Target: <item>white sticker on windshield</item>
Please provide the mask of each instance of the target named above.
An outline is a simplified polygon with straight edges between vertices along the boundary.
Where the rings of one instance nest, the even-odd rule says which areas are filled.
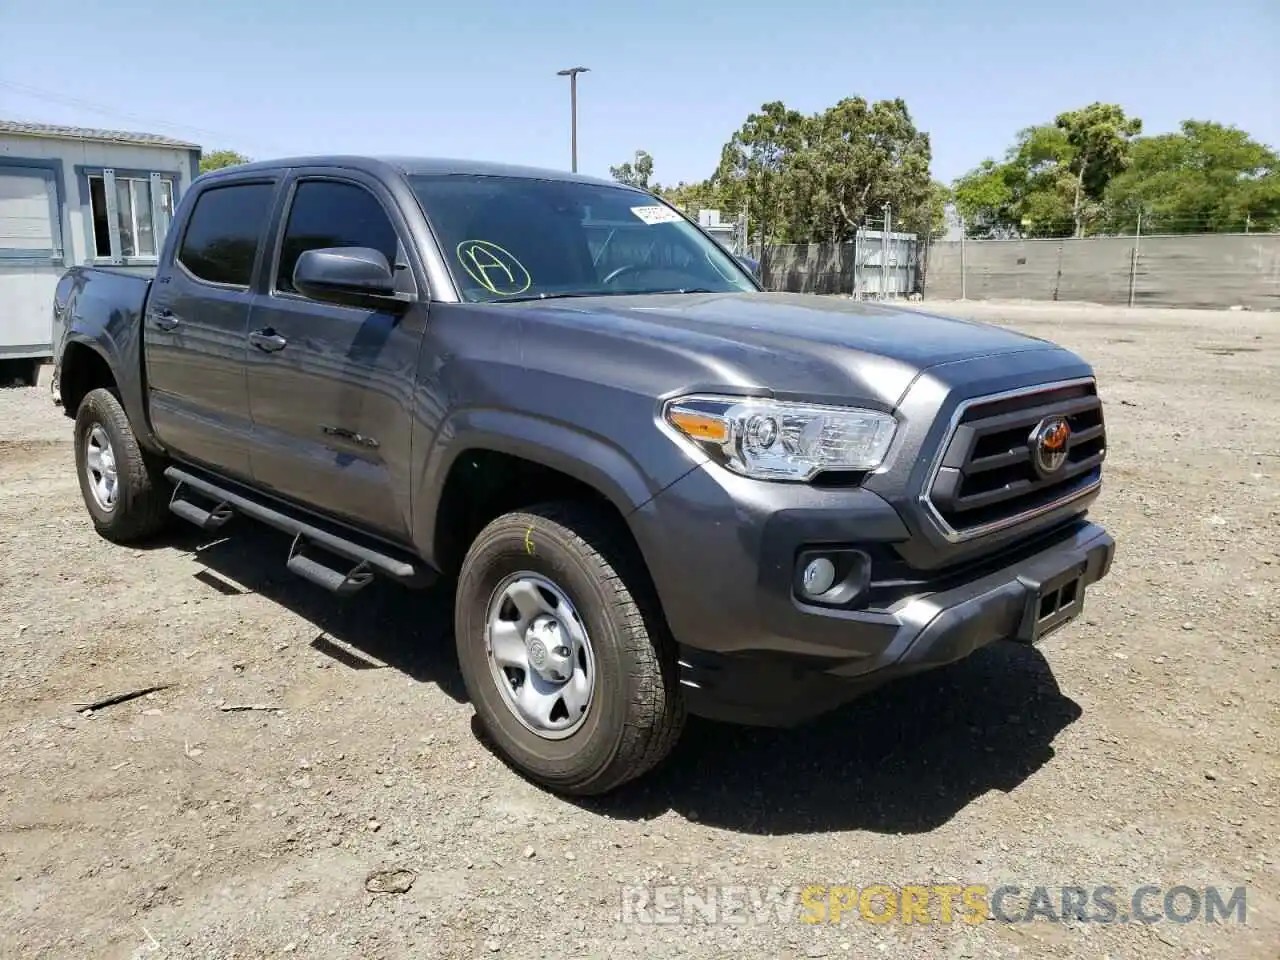
[[[631,207],[631,212],[646,224],[652,225],[671,222],[679,222],[682,218],[679,213],[667,207],[659,205]]]

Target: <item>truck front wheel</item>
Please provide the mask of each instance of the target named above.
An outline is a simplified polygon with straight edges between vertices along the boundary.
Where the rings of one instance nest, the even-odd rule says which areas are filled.
[[[454,629],[463,678],[479,719],[494,746],[516,769],[554,791],[577,795],[601,794],[647,772],[667,755],[679,737],[685,717],[672,642],[637,551],[617,520],[599,508],[581,503],[553,503],[501,516],[482,530],[468,552],[459,575]]]
[[[97,531],[107,539],[119,543],[136,542],[158,533],[168,521],[168,486],[158,464],[151,463],[140,447],[118,398],[107,389],[99,388],[85,394],[76,413],[75,430],[75,458],[82,496]]]

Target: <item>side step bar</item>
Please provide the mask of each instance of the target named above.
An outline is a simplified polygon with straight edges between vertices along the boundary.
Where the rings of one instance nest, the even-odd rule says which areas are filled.
[[[216,505],[209,509],[181,496],[184,484],[180,482],[175,484],[169,507],[174,514],[207,531],[212,531],[221,527],[234,516],[234,511],[226,501],[219,501]]]
[[[367,561],[361,561],[345,574],[314,559],[304,555],[302,551],[307,545],[300,531],[295,536],[286,565],[290,571],[336,594],[347,595],[355,592],[371,583],[374,578],[374,574]]]
[[[435,579],[434,571],[387,554],[291,516],[174,466],[165,469],[165,476],[176,486],[170,508],[175,514],[207,530],[217,529],[238,512],[294,536],[286,565],[292,572],[335,593],[348,594],[365,587],[377,573],[414,586],[425,586]],[[351,562],[354,566],[344,573],[302,553],[307,546],[316,546],[324,552]],[[217,505],[209,510],[178,496],[184,485]]]

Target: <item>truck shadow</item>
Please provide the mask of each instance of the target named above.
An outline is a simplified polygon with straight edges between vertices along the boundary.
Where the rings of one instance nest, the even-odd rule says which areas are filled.
[[[692,719],[677,750],[661,768],[631,787],[582,805],[612,818],[650,819],[670,810],[705,825],[751,834],[800,834],[842,830],[863,830],[891,834],[913,834],[937,829],[989,790],[1011,791],[1054,757],[1053,738],[1081,715],[1080,706],[1062,694],[1043,655],[1034,648],[1004,642],[984,649],[957,664],[893,683],[804,726],[783,730],[740,727]]]
[[[284,607],[316,626],[317,634],[310,644],[312,649],[351,669],[393,668],[419,682],[433,683],[458,703],[468,702],[454,650],[452,596],[448,589],[410,590],[378,578],[351,600],[338,598],[290,573],[284,566],[291,538],[258,524],[235,523],[226,538],[184,527],[167,538],[166,545],[190,551],[203,568],[194,576],[223,595],[252,591]]]
[[[749,728],[692,719],[674,754],[652,774],[605,797],[574,801],[584,809],[613,819],[646,820],[671,812],[706,825],[748,834],[805,834],[847,829],[900,834],[925,833],[946,823],[977,798],[992,790],[1012,791],[1054,756],[1053,739],[1082,714],[1079,706],[1061,692],[1044,656],[1035,648],[1010,643],[993,645],[950,667],[899,681],[803,726],[785,730]],[[283,564],[289,538],[264,527],[235,523],[234,536],[216,539],[193,529],[176,533],[166,545],[191,551],[204,568],[196,576],[219,592],[254,591],[292,611],[318,628],[311,648],[352,669],[393,668],[420,682],[433,683],[460,704],[467,701],[453,646],[451,591],[443,587],[417,592],[377,580],[351,602],[336,598],[288,573]]]

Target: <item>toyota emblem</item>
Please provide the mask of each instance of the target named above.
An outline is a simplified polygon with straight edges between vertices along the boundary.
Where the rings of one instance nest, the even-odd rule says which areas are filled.
[[[1065,418],[1058,416],[1043,419],[1035,428],[1028,440],[1034,467],[1041,476],[1048,477],[1058,472],[1066,462],[1071,434],[1071,427]]]

